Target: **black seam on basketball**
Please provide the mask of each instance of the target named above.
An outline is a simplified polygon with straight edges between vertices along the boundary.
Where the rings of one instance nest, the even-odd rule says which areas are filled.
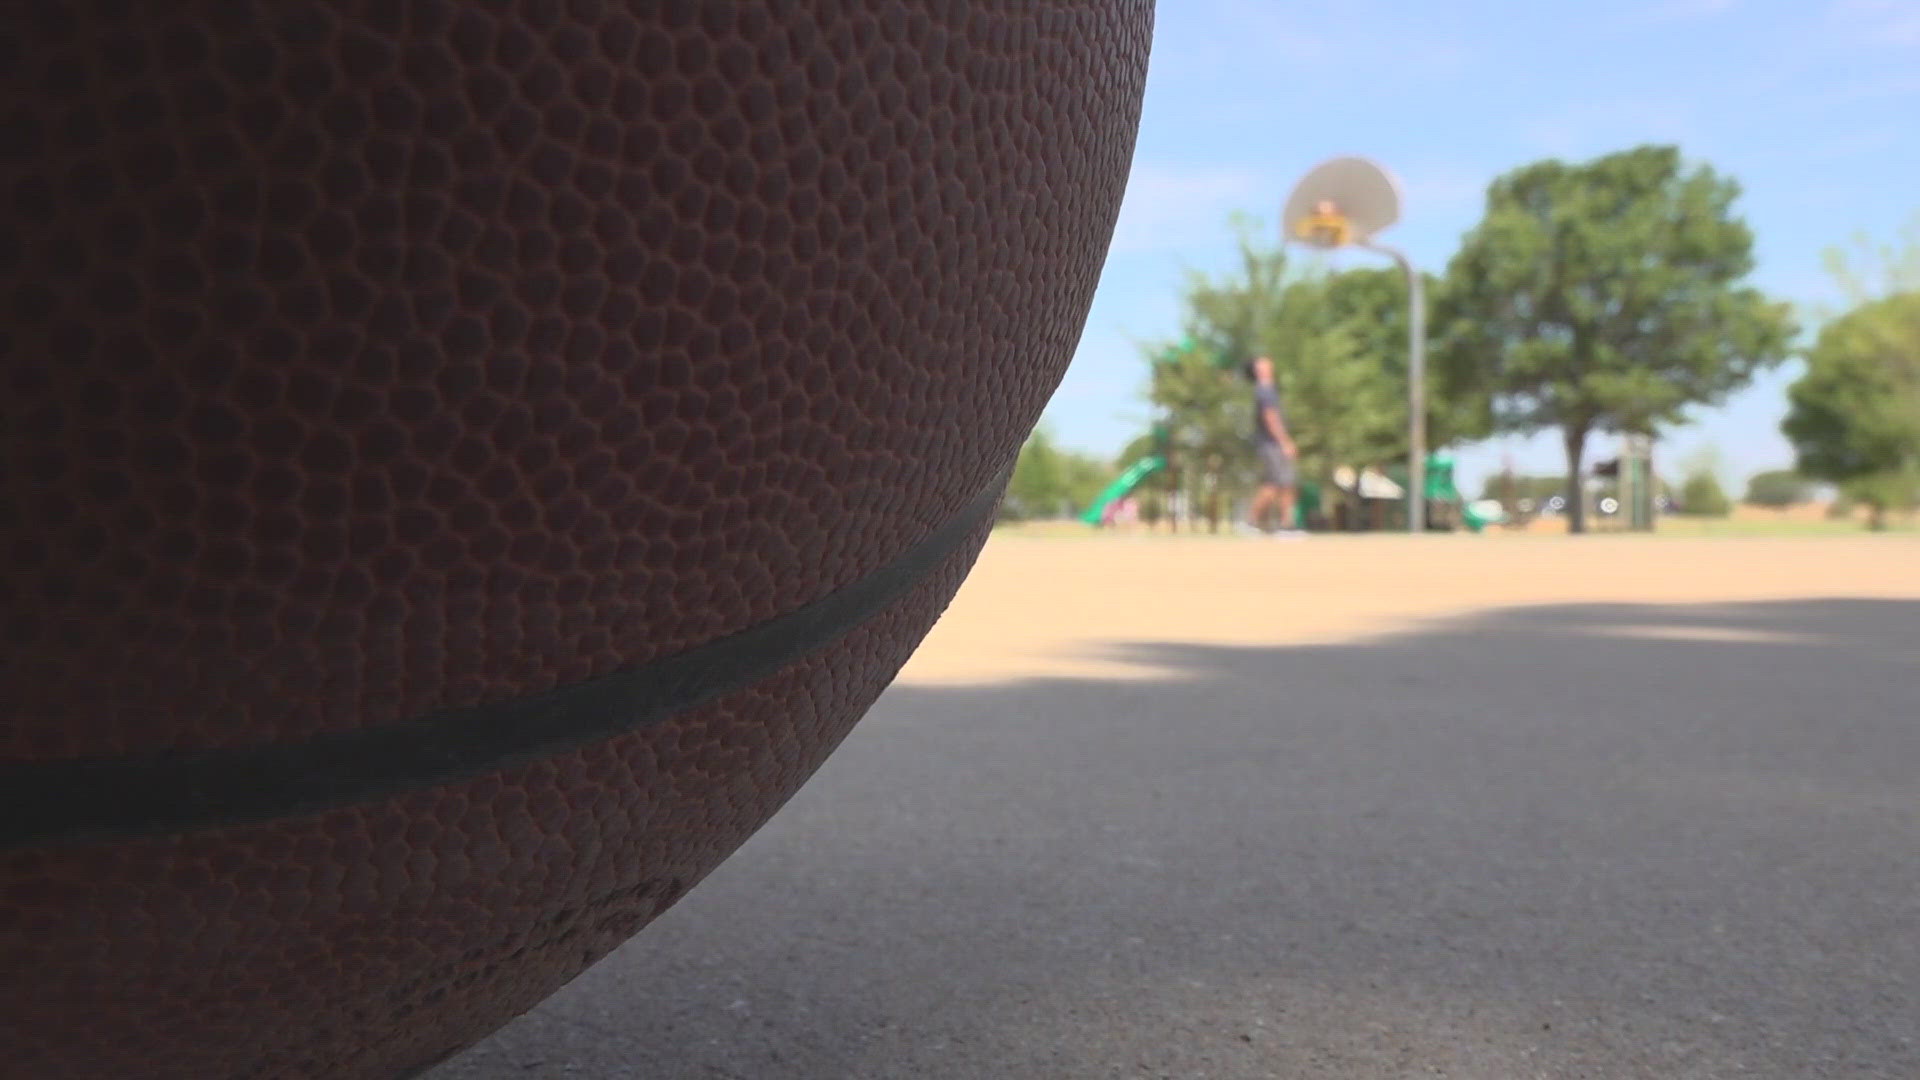
[[[410,721],[350,732],[323,734],[295,744],[0,764],[0,847],[48,842],[153,836],[309,813],[499,771],[657,722],[747,686],[847,634],[920,582],[992,517],[1011,474],[1003,470],[956,515],[896,559],[861,579],[782,616],[668,658],[523,698],[435,712]]]

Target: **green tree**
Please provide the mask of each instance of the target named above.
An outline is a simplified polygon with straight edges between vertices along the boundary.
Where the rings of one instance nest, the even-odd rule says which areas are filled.
[[[1514,474],[1510,481],[1502,474],[1495,474],[1488,477],[1483,486],[1481,499],[1504,499],[1510,486],[1513,500],[1531,499],[1538,505],[1555,495],[1565,493],[1567,480],[1564,476],[1541,476]]]
[[[1113,474],[1108,465],[1096,458],[1059,447],[1049,431],[1040,426],[1031,434],[1020,452],[1001,507],[1001,519],[1006,520],[1042,519],[1071,515],[1089,503]]]
[[[1351,326],[1337,322],[1304,335],[1284,352],[1287,362],[1275,359],[1276,375],[1288,424],[1299,454],[1299,468],[1303,476],[1325,477],[1341,464],[1378,462],[1404,445],[1405,407],[1396,399],[1394,382],[1380,370],[1378,360],[1363,353]],[[1244,448],[1252,428],[1251,405],[1243,407],[1241,442]],[[1303,301],[1324,291],[1304,282],[1296,288],[1296,299]],[[1251,384],[1245,384],[1241,392],[1244,401],[1251,395]]]
[[[1164,497],[1160,490],[1147,490],[1141,497],[1139,510],[1140,520],[1151,530],[1155,530],[1165,515]]]
[[[1163,487],[1185,493],[1190,507],[1199,506],[1204,495],[1217,493],[1227,500],[1247,488],[1252,466],[1246,447],[1251,421],[1251,405],[1244,383],[1234,373],[1222,370],[1210,352],[1194,351],[1153,365],[1148,395],[1164,412],[1171,469]]]
[[[1784,509],[1811,500],[1813,483],[1793,470],[1770,470],[1754,474],[1749,478],[1743,502],[1752,505],[1778,509]]]
[[[1447,269],[1447,319],[1439,343],[1464,368],[1481,359],[1495,392],[1495,420],[1505,430],[1559,429],[1565,446],[1569,489],[1578,488],[1588,435],[1598,432],[1656,433],[1682,420],[1689,406],[1718,404],[1761,369],[1786,359],[1795,328],[1787,308],[1740,284],[1753,267],[1751,230],[1732,213],[1739,186],[1706,166],[1688,170],[1672,147],[1645,146],[1574,164],[1549,159],[1514,170],[1491,184],[1484,218],[1468,235]],[[1582,501],[1572,500],[1569,529],[1584,531]]]
[[[1407,454],[1408,302],[1406,277],[1398,268],[1357,268],[1328,276],[1316,302],[1327,327],[1338,328],[1353,339],[1356,352],[1381,381],[1381,398],[1390,400],[1390,423],[1381,427],[1378,450],[1365,461],[1404,461]],[[1422,276],[1425,297],[1430,310],[1424,392],[1429,448],[1436,449],[1486,437],[1495,430],[1486,355],[1472,348],[1446,348],[1436,339],[1435,330],[1454,324],[1456,304],[1444,278],[1426,272]]]
[[[1795,448],[1799,469],[1807,475],[1835,482],[1845,497],[1869,508],[1869,527],[1884,529],[1887,511],[1912,508],[1920,498],[1920,219],[1916,218],[1903,253],[1884,251],[1880,256],[1885,280],[1876,296],[1842,252],[1829,253],[1830,264],[1855,306],[1825,324],[1807,354],[1805,373],[1788,389],[1789,410],[1781,428]]]
[[[1911,512],[1920,507],[1920,471],[1909,470],[1902,472],[1886,471],[1859,477],[1842,485],[1843,492],[1855,505],[1868,507],[1868,528],[1878,531],[1887,528],[1889,512]]]
[[[1077,514],[1090,504],[1117,473],[1107,463],[1093,455],[1070,451],[1062,454],[1061,473],[1061,484],[1069,516]]]
[[[1135,437],[1123,446],[1122,450],[1113,458],[1113,467],[1117,470],[1131,466],[1136,461],[1160,451],[1159,440],[1152,432]]]
[[[1731,502],[1724,490],[1716,473],[1710,469],[1697,468],[1687,474],[1683,481],[1680,498],[1680,511],[1688,516],[1711,517],[1725,517],[1731,512]]]

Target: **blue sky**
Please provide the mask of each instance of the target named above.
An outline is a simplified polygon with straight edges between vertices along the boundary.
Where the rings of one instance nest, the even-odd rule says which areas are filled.
[[[1243,210],[1275,230],[1278,207],[1299,174],[1329,156],[1362,153],[1396,172],[1406,193],[1402,221],[1381,238],[1402,247],[1421,268],[1438,272],[1479,215],[1487,181],[1514,166],[1543,157],[1582,159],[1645,142],[1666,142],[1742,182],[1739,210],[1757,233],[1757,286],[1815,309],[1838,301],[1821,253],[1862,233],[1887,240],[1920,210],[1920,0],[1629,0],[1593,5],[1477,1],[1361,0],[1308,4],[1285,0],[1160,0],[1143,120],[1125,204],[1080,348],[1043,421],[1064,443],[1108,456],[1145,426],[1140,342],[1175,334],[1185,273],[1227,269],[1235,249],[1227,215]],[[1799,371],[1791,362],[1663,441],[1659,454],[1670,464],[1711,445],[1729,484],[1792,459],[1778,431],[1786,386]],[[1521,470],[1550,472],[1563,467],[1558,439],[1550,434],[1492,441],[1461,453],[1462,486],[1472,489],[1509,454]],[[1375,265],[1378,256],[1342,253],[1334,265]]]

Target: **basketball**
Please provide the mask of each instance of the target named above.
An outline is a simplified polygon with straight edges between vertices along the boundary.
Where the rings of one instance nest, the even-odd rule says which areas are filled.
[[[847,734],[929,629],[985,542],[1011,464],[1073,355],[1105,257],[1131,160],[1151,32],[1151,4],[1118,0],[824,2],[171,0],[158,4],[69,0],[28,5],[0,37],[4,393],[0,393],[5,719],[0,732],[0,1076],[390,1079],[417,1074],[535,1005],[677,901],[777,811]]]

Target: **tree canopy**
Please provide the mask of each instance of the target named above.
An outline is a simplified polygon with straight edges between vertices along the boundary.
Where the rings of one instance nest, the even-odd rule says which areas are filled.
[[[1655,433],[1683,420],[1688,406],[1718,404],[1761,369],[1787,358],[1795,328],[1787,307],[1740,283],[1752,268],[1752,233],[1733,211],[1739,186],[1704,166],[1688,170],[1672,147],[1645,146],[1574,164],[1549,159],[1503,174],[1489,189],[1484,219],[1467,235],[1447,270],[1445,321],[1437,342],[1458,369],[1480,366],[1491,384],[1495,422],[1506,431],[1559,428],[1567,449],[1569,489],[1577,488],[1586,439],[1593,432]],[[1575,532],[1585,529],[1580,500],[1574,500],[1569,525]]]
[[[1742,501],[1751,505],[1782,509],[1810,501],[1813,495],[1814,482],[1794,470],[1769,470],[1754,474],[1749,478],[1746,491]]]
[[[1851,307],[1824,325],[1806,356],[1806,371],[1788,390],[1789,410],[1781,428],[1795,448],[1801,472],[1837,483],[1846,497],[1870,508],[1872,526],[1883,526],[1886,510],[1911,507],[1920,500],[1920,219],[1918,215],[1907,230],[1903,246],[1858,252],[1852,260],[1842,251],[1829,252],[1829,268],[1852,302]],[[1859,254],[1879,266],[1859,266]]]
[[[1112,475],[1112,470],[1098,458],[1059,447],[1049,431],[1042,426],[1030,434],[1017,459],[1001,509],[1002,520],[1017,520],[1071,516],[1092,501]]]
[[[1692,516],[1717,517],[1727,516],[1732,508],[1731,501],[1726,494],[1715,471],[1710,468],[1697,467],[1686,474],[1682,482],[1679,499],[1679,509],[1681,513]]]
[[[1824,326],[1806,359],[1807,372],[1788,389],[1789,411],[1781,427],[1794,447],[1801,472],[1838,483],[1847,495],[1871,508],[1875,524],[1882,522],[1886,510],[1911,506],[1920,487],[1920,293],[1909,293],[1864,304]]]

